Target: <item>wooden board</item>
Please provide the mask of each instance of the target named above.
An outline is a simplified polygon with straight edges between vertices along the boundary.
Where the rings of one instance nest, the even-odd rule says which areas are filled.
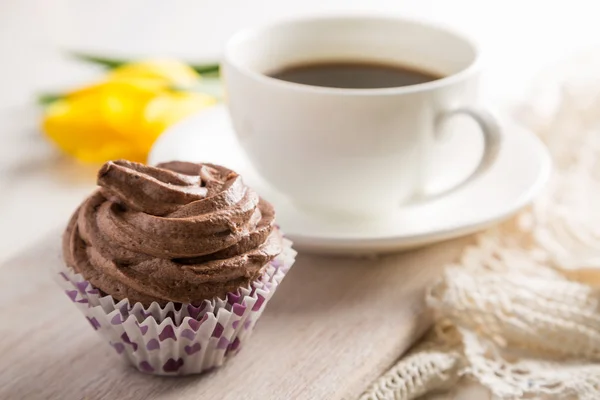
[[[301,254],[258,323],[251,341],[238,355],[217,371],[201,376],[168,378],[145,375],[124,364],[90,327],[85,319],[50,277],[50,264],[58,262],[58,233],[0,268],[0,399],[190,399],[353,399],[390,366],[429,326],[431,317],[423,305],[423,289],[439,275],[443,265],[455,260],[471,238],[465,238],[402,254],[369,259],[328,258]]]

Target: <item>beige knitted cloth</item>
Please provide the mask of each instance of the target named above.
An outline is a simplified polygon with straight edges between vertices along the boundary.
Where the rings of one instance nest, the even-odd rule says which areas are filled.
[[[496,399],[600,399],[600,57],[584,56],[553,70],[534,94],[532,103],[518,114],[518,119],[536,132],[549,148],[554,160],[554,172],[547,189],[534,204],[511,221],[479,235],[477,245],[466,250],[458,264],[448,266],[443,277],[428,293],[427,301],[440,317],[429,336],[367,390],[360,399],[413,399],[430,392],[449,388],[461,379],[474,380],[486,387]]]

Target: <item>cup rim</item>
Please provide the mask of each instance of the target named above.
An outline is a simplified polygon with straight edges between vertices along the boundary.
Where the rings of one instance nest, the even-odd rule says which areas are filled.
[[[460,81],[479,69],[481,62],[481,52],[478,45],[464,33],[454,28],[435,22],[425,21],[420,19],[372,14],[344,14],[338,15],[305,16],[285,19],[251,28],[243,29],[233,34],[226,43],[224,55],[224,62],[252,78],[260,82],[299,92],[338,95],[351,95],[362,96],[407,94],[434,90]],[[455,73],[433,81],[413,85],[384,88],[341,88],[307,85],[281,80],[256,71],[236,61],[233,55],[233,47],[255,33],[267,31],[279,27],[296,23],[331,20],[332,21],[348,20],[350,19],[388,21],[416,25],[430,29],[437,30],[445,34],[450,35],[466,43],[472,48],[474,57],[468,66]]]

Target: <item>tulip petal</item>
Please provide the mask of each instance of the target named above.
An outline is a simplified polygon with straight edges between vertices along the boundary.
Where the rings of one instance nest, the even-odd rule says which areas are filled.
[[[200,77],[198,73],[186,64],[176,60],[168,59],[151,59],[124,65],[113,70],[109,75],[109,79],[118,79],[143,78],[161,81],[169,85],[181,85],[185,86],[194,84]]]
[[[191,92],[174,92],[166,92],[152,99],[148,104],[145,111],[146,131],[154,133],[154,141],[165,129],[188,116],[217,103],[215,98],[206,94]]]

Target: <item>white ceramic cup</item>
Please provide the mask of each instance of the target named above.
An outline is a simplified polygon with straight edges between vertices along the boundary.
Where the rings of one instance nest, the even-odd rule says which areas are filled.
[[[477,105],[479,51],[470,40],[449,30],[432,25],[397,18],[348,16],[344,17],[319,17],[294,20],[236,33],[226,46],[223,70],[227,102],[234,129],[241,144],[259,174],[299,206],[328,212],[341,211],[358,215],[386,215],[402,205],[440,195],[426,192],[434,147],[439,139],[443,122],[458,114],[470,116],[479,126],[484,138],[484,152],[477,168],[452,190],[473,180],[492,165],[501,144],[501,132],[493,117]],[[304,85],[272,78],[267,75],[284,67],[324,61],[353,61],[395,64],[438,74],[441,79],[409,86],[371,89],[346,89]]]

